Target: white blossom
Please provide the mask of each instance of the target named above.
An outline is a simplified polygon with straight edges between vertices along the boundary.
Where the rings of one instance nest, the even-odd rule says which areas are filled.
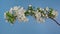
[[[48,18],[48,15],[46,13],[45,17]]]
[[[28,21],[28,20],[24,13],[25,11],[23,8],[23,7],[19,9],[16,13],[17,17],[19,21]]]
[[[41,10],[44,11],[44,9]]]
[[[13,14],[15,12],[18,10],[19,10],[20,6],[15,6],[9,10],[9,13]]]
[[[36,20],[39,22],[45,22],[45,20],[41,17]]]
[[[9,10],[9,13],[15,16],[12,17],[16,16],[17,20],[21,21],[20,22],[24,21],[22,22],[27,22],[29,20],[25,15],[26,10],[22,7],[18,6],[15,6]],[[45,22],[45,18],[48,18],[49,15],[47,11],[49,11],[49,8],[47,7],[46,6],[45,11],[43,8],[39,8],[39,10],[35,11],[36,10],[32,11],[33,13],[31,14],[35,16],[37,21],[40,22]],[[52,13],[54,16],[52,17],[56,16],[55,17],[58,15],[57,11],[53,10]],[[8,20],[9,18],[9,16],[8,18],[5,11],[4,16],[5,20],[6,19],[6,22],[8,22],[7,18]],[[31,11],[29,10],[28,11],[30,16]],[[32,7],[32,5],[29,5],[29,7]],[[41,12],[38,11],[41,10]],[[43,11],[45,12],[42,12]]]
[[[4,18],[6,18],[6,13],[4,13]]]
[[[45,16],[42,12],[42,16],[44,17]]]
[[[32,5],[29,5],[30,8]]]
[[[38,22],[45,22],[45,20],[41,17],[41,13],[37,11],[35,14],[36,18]]]
[[[19,6],[15,6],[14,5],[13,10],[17,10],[21,7]]]
[[[42,8],[38,9],[41,10],[42,10]]]
[[[52,14],[55,15],[55,18],[58,14],[58,12],[54,10],[53,9]]]
[[[43,8],[39,8],[39,10],[44,11],[44,9]]]
[[[19,21],[25,21],[23,22],[27,21],[28,21],[28,20],[24,13],[26,10],[22,9],[24,8],[19,6],[15,6],[9,10],[9,13],[13,14],[13,12],[15,12],[14,16],[18,16],[17,17]],[[4,13],[4,17],[6,18],[6,13]]]
[[[31,11],[32,10],[28,10],[29,14]]]
[[[11,13],[12,15],[12,11],[13,9],[12,7],[9,11],[9,13]]]
[[[6,15],[7,12],[4,13],[4,18],[6,21],[7,23],[8,21]]]
[[[46,11],[49,11],[49,9],[50,8],[46,7]]]
[[[36,13],[35,11],[35,16],[37,17],[41,17],[41,13],[37,11]]]

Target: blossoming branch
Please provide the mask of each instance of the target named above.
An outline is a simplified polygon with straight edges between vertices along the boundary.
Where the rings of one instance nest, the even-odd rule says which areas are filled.
[[[42,9],[44,8],[39,8],[39,7],[35,9],[34,9],[32,5],[29,5],[27,10],[26,11],[23,7],[17,6],[15,6],[8,11],[7,10],[4,14],[4,19],[5,17],[6,21],[11,23],[14,24],[14,23],[16,20],[16,19],[21,22],[23,21],[26,22],[30,20],[26,17],[28,16],[29,16],[29,15],[34,17],[37,21],[38,22],[44,22],[46,21],[44,20],[49,18],[56,22],[59,26],[60,24],[55,20],[58,14],[59,13],[55,10],[51,8],[45,7],[47,8]]]

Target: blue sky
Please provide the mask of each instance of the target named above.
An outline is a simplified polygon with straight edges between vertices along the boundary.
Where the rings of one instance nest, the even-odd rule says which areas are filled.
[[[29,16],[30,21],[26,23],[22,22],[21,23],[17,21],[16,20],[15,24],[11,25],[9,22],[5,22],[4,16],[4,12],[8,11],[11,7],[18,6],[25,7],[23,8],[27,9],[27,6],[30,4],[34,6],[35,7],[39,7],[44,8],[48,6],[49,7],[51,7],[58,11],[59,15],[58,15],[56,20],[59,22],[60,22],[60,0],[0,0],[0,34],[60,34],[60,26],[59,26],[53,21],[51,19],[47,19],[45,23],[39,23],[35,21],[36,20],[32,18],[34,17]]]

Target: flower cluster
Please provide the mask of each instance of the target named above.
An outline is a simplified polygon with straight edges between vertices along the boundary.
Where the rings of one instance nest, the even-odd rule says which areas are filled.
[[[23,7],[17,6],[15,6],[8,11],[4,13],[4,15],[5,19],[9,22],[14,23],[14,22],[16,19],[20,21],[20,22],[24,21],[25,22],[29,20],[29,19],[26,17],[30,15],[35,17],[35,19],[39,22],[45,22],[45,19],[50,18],[56,18],[57,14],[58,15],[57,11],[56,11],[51,8],[45,7],[47,8],[42,9],[44,8],[37,8],[36,10],[31,6],[33,5],[29,5],[27,10],[26,11]]]

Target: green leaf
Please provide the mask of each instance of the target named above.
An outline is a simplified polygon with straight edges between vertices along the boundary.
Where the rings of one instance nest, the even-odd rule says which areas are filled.
[[[6,15],[8,22],[12,23],[13,24],[15,19],[17,18],[12,14],[11,15],[8,11],[6,14]]]
[[[29,14],[29,12],[27,10],[24,14],[26,15],[24,16],[28,16]]]
[[[50,14],[52,14],[53,9],[52,8],[48,8],[50,9]]]
[[[55,18],[55,15],[54,15],[50,13],[49,12],[48,17]]]
[[[33,16],[36,14],[33,12],[31,12],[30,15]]]

